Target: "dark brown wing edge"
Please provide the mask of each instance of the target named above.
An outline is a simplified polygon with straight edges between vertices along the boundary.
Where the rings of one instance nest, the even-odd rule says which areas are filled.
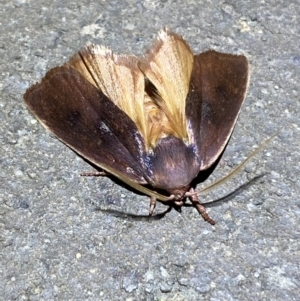
[[[224,149],[229,139],[235,125],[242,104],[244,100],[247,89],[249,77],[249,66],[246,56],[219,53],[215,51],[208,51],[195,56],[194,64],[191,79],[189,92],[186,103],[186,114],[188,122],[188,130],[190,139],[195,145],[197,154],[201,162],[201,170],[209,168],[218,158]]]

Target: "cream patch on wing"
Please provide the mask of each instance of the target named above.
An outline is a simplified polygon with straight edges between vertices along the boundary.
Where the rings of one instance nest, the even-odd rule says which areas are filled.
[[[179,36],[166,29],[160,32],[158,37],[139,64],[139,66],[147,78],[148,78],[158,91],[158,95],[154,100],[167,117],[171,127],[175,133],[175,136],[184,139],[188,138],[186,126],[185,109],[186,99],[189,89],[190,79],[193,66],[193,62],[194,56],[187,43]]]

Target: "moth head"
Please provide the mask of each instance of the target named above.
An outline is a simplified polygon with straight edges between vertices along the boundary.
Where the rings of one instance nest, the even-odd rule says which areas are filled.
[[[191,186],[190,185],[186,185],[186,186],[180,188],[174,189],[168,191],[173,198],[172,199],[172,200],[177,201],[182,201],[185,197],[186,194],[189,190]]]

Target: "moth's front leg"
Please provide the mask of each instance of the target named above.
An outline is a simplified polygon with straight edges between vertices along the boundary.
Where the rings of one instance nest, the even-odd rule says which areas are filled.
[[[186,194],[186,195],[191,201],[193,205],[197,210],[199,213],[203,218],[206,221],[212,225],[215,225],[215,221],[210,217],[206,211],[205,207],[201,204],[198,197],[193,188],[191,188]]]

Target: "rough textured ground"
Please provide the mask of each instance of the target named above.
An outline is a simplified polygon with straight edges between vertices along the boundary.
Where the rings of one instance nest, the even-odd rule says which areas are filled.
[[[300,128],[300,31],[299,20],[300,10],[298,1],[172,1],[85,1],[48,1],[2,0],[0,8],[0,112],[1,162],[0,177],[0,300],[7,300],[288,300],[299,300],[300,288],[300,228],[299,224]],[[215,227],[205,223],[192,207],[184,207],[181,214],[173,210],[160,219],[147,220],[148,198],[135,193],[119,183],[105,178],[80,178],[80,172],[93,170],[89,165],[47,132],[26,109],[22,95],[28,87],[40,79],[48,69],[62,63],[88,42],[103,44],[111,47],[115,52],[141,54],[149,45],[159,29],[166,25],[186,38],[196,53],[212,48],[219,51],[245,54],[251,63],[252,73],[248,94],[232,138],[218,166],[209,178],[207,183],[226,174],[250,153],[252,149],[279,129],[279,136],[236,177],[201,199],[207,202],[216,201],[206,207],[217,223]],[[159,203],[156,213],[163,212],[168,208]],[[250,180],[260,175],[264,175],[255,181]]]

